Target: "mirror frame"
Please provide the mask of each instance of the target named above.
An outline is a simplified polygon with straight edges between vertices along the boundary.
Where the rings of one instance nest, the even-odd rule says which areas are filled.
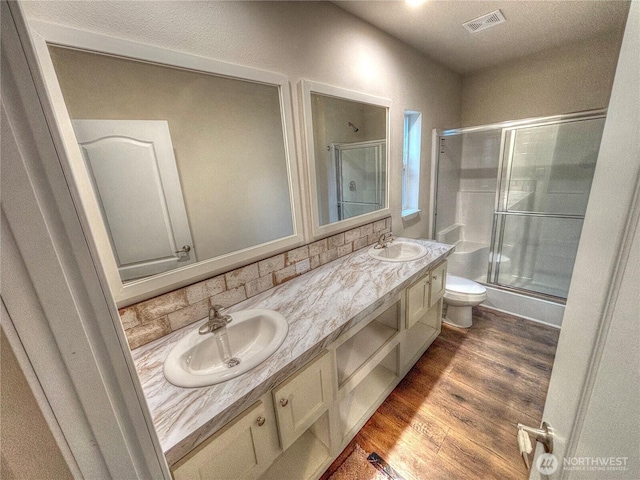
[[[303,112],[306,154],[308,173],[308,190],[310,194],[310,204],[311,232],[313,239],[318,239],[372,222],[390,216],[391,212],[389,203],[390,195],[389,189],[390,185],[390,140],[391,136],[390,125],[390,113],[392,104],[391,100],[384,98],[345,89],[308,80],[301,80],[300,85],[300,90],[302,97],[301,103]],[[311,97],[312,93],[373,105],[385,108],[386,134],[386,158],[385,193],[385,207],[376,211],[320,226],[318,210],[318,190],[317,186],[315,148],[314,141]]]
[[[285,75],[227,63],[203,57],[39,21],[30,21],[29,25],[33,35],[34,49],[45,79],[45,88],[52,110],[45,112],[52,128],[51,133],[59,149],[59,156],[83,224],[89,245],[100,261],[110,289],[119,308],[127,306],[217,275],[296,247],[305,244],[298,169],[295,147],[291,97],[289,81]],[[288,179],[293,231],[291,235],[138,280],[123,283],[120,277],[115,258],[86,166],[75,136],[71,121],[48,49],[48,45],[60,46],[178,68],[278,87]]]

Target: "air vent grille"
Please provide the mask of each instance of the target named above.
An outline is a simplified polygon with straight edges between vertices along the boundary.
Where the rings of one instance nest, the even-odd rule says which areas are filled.
[[[470,33],[475,33],[505,22],[506,20],[501,11],[497,10],[476,18],[464,23],[463,25]]]

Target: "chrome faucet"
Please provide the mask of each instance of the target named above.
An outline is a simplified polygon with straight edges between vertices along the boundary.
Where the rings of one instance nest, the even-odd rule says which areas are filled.
[[[214,305],[210,307],[208,317],[209,317],[207,322],[199,328],[199,334],[202,335],[214,332],[219,329],[225,326],[232,321],[232,317],[229,315],[222,315],[223,311],[226,309],[220,305]]]
[[[380,236],[377,243],[374,248],[379,249],[387,247],[390,242],[391,244],[394,240],[393,234],[391,232],[387,232],[380,235]]]

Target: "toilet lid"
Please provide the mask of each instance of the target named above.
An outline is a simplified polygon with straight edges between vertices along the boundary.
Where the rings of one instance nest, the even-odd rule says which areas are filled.
[[[459,293],[470,294],[481,294],[486,293],[486,288],[478,283],[471,280],[465,278],[447,274],[446,285],[446,290]]]

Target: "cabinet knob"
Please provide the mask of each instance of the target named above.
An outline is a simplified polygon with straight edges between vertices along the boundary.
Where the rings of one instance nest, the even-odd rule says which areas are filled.
[[[433,277],[433,280],[437,280],[438,276],[437,278],[437,275],[433,275],[432,279]]]
[[[257,425],[261,427],[262,426],[263,426],[266,420],[264,417],[260,416],[259,416],[256,421]]]
[[[281,399],[280,400],[280,404],[282,407],[286,407],[288,404],[288,399],[283,398]]]

